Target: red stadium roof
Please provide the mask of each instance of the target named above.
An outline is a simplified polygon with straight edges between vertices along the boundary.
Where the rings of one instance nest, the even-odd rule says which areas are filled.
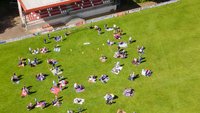
[[[82,1],[80,0],[17,0],[20,2],[21,6],[26,13],[35,11],[54,7],[61,5],[68,4],[75,2]]]

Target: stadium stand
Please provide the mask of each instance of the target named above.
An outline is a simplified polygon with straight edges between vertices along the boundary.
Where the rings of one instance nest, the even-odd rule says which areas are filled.
[[[21,20],[22,18],[22,23],[26,25],[26,26],[30,26],[31,24],[35,24],[35,26],[38,22],[41,23],[45,23],[45,21],[55,19],[56,17],[71,16],[76,14],[76,16],[83,18],[85,18],[99,14],[109,12],[112,10],[116,10],[116,5],[112,3],[114,2],[111,0],[43,0],[42,2],[39,0],[18,0],[18,4]],[[56,24],[56,21],[53,22]]]

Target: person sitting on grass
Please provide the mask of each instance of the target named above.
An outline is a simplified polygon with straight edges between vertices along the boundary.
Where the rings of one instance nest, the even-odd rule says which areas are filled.
[[[21,97],[26,97],[29,93],[29,89],[25,86],[23,86],[21,94]]]
[[[97,31],[98,31],[98,35],[99,35],[103,32],[101,32],[101,28],[98,28]]]
[[[118,45],[120,48],[124,48],[128,47],[128,44],[126,42],[122,42],[122,41],[118,43]]]
[[[39,62],[37,58],[33,58],[35,59],[33,61],[29,61],[29,63],[31,67],[35,67]]]
[[[47,62],[49,64],[53,66],[53,67],[58,63],[57,60],[52,59],[48,59]]]
[[[20,79],[16,74],[15,72],[11,78],[11,81],[14,83],[19,84],[20,80]]]
[[[23,67],[27,64],[26,63],[25,59],[21,58],[19,58],[18,68],[19,67]]]
[[[52,101],[52,105],[55,106],[60,107],[61,105],[60,99],[59,101],[57,98]]]
[[[121,35],[117,33],[113,35],[115,39],[121,39]]]
[[[101,62],[106,62],[107,58],[107,57],[102,55],[99,59],[100,59]]]
[[[134,41],[131,36],[130,38],[129,36],[129,41],[128,39],[129,44],[132,44]]]
[[[50,70],[53,74],[54,75],[58,75],[62,74],[62,70],[57,66],[50,69]]]
[[[58,36],[54,37],[54,40],[57,42],[62,41],[62,36]]]
[[[124,96],[133,96],[134,90],[135,89],[129,88],[125,88],[124,92],[123,93]]]
[[[35,55],[35,54],[39,54],[39,48],[35,49],[30,52]]]
[[[115,29],[112,27],[108,27],[107,23],[106,25],[105,23],[104,28],[106,31],[111,31]]]
[[[61,91],[59,87],[55,86],[54,86],[50,88],[50,92],[54,94],[55,96],[56,97],[57,97],[60,91]]]
[[[93,75],[90,75],[88,81],[88,82],[95,83],[97,80],[97,76]]]
[[[126,113],[124,110],[119,109],[118,108],[117,113]]]
[[[105,101],[106,99],[106,104],[112,104],[115,96],[114,94],[106,94],[104,97]]]
[[[126,52],[123,48],[122,50],[120,50],[116,52],[115,52],[113,57],[116,58],[121,58],[122,59],[127,58],[128,54],[127,55],[127,50]]]
[[[44,47],[40,49],[40,53],[44,54],[48,52],[48,49],[45,47]]]
[[[68,31],[64,33],[65,37],[69,36],[71,33],[72,32]]]
[[[134,58],[132,62],[132,64],[139,65],[140,63],[138,59],[136,58]]]
[[[114,45],[116,43],[109,40],[107,40],[107,44],[110,46]]]
[[[35,105],[31,103],[30,102],[27,106],[27,110],[29,110],[29,111],[35,108]]]
[[[59,80],[58,84],[61,91],[64,89],[62,88],[65,88],[68,82],[69,81],[63,80]]]
[[[74,90],[75,88],[76,92],[83,92],[84,90],[84,86],[76,83],[74,85]]]
[[[95,30],[98,30],[99,28],[96,24],[94,27]]]
[[[74,111],[72,110],[67,110],[67,113],[74,113]]]
[[[43,81],[45,78],[44,74],[42,73],[40,73],[36,75],[36,79],[39,81]]]
[[[141,74],[145,76],[150,77],[151,76],[153,72],[150,70],[146,69],[142,69],[142,70]]]
[[[107,83],[109,79],[108,75],[104,74],[98,79],[103,83]]]
[[[85,100],[81,98],[75,98],[73,101],[74,104],[78,104],[82,105],[83,104]]]
[[[140,47],[138,45],[137,50],[139,54],[144,54],[144,48],[145,50],[144,46]]]
[[[60,48],[59,45],[56,45],[54,48],[55,53],[56,52],[60,52]]]
[[[134,72],[133,73],[129,75],[128,80],[132,80],[131,81],[135,80],[138,76],[139,75],[135,75]]]
[[[38,102],[37,100],[36,105],[35,107],[38,108],[38,107],[42,109],[44,109],[46,107],[47,103],[44,101],[42,101]]]

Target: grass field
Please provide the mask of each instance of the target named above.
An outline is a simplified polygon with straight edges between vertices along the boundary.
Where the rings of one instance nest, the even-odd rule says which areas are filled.
[[[46,54],[32,55],[27,51],[29,47],[35,48],[48,47],[51,51],[56,43],[52,39],[50,44],[44,44],[43,39],[47,35],[6,44],[0,45],[0,84],[0,113],[24,113],[28,112],[33,113],[66,113],[67,108],[75,110],[79,107],[85,108],[87,113],[116,113],[117,109],[123,109],[128,113],[135,111],[138,113],[199,113],[200,109],[200,88],[199,90],[200,82],[200,43],[200,0],[182,0],[174,4],[146,10],[125,16],[95,23],[102,27],[106,23],[110,25],[116,24],[121,27],[126,34],[121,41],[127,41],[129,36],[133,36],[137,41],[129,46],[127,49],[129,55],[127,59],[114,59],[113,55],[117,48],[116,46],[101,45],[108,39],[116,41],[113,37],[111,32],[106,32],[100,36],[95,32],[84,27],[73,30],[71,35],[64,41],[59,43],[62,49],[60,53],[51,52]],[[53,76],[49,70],[50,66],[45,61],[49,58],[57,59],[62,69],[64,69],[63,75],[68,78],[69,83],[68,88],[60,93],[60,96],[63,96],[63,103],[60,108],[51,106],[45,109],[35,109],[31,111],[26,111],[26,105],[30,102],[34,102],[34,98],[51,102],[54,97],[49,90],[52,85],[52,80],[57,80],[57,77]],[[18,57],[32,58],[36,57],[44,61],[36,67],[32,68],[28,66],[21,68],[17,67]],[[138,45],[146,47],[144,56],[147,61],[138,66],[132,65],[131,62],[132,58],[137,56],[136,48]],[[150,77],[141,76],[133,82],[126,79],[131,72],[140,73],[142,68],[146,68],[150,69],[155,73]],[[110,79],[106,85],[99,82],[92,84],[87,82],[88,76],[94,74],[99,76],[102,74],[108,74]],[[114,105],[106,105],[103,96],[107,93],[113,93],[119,97]],[[32,91],[38,91],[24,98],[20,98],[21,89],[23,85],[32,86]],[[123,69],[118,76],[115,75],[110,72],[116,61],[120,61],[120,63],[125,64]],[[11,83],[10,78],[14,72],[23,75],[22,79],[18,85]],[[122,95],[123,90],[127,87],[131,87],[135,89],[135,95],[129,98]],[[72,87],[75,82],[85,85],[85,91],[81,93],[76,93]],[[35,80],[35,75],[40,72],[50,74],[45,81],[39,82]],[[81,106],[73,104],[72,100],[76,97],[80,97],[85,99],[85,103]],[[107,63],[101,63],[98,58],[103,54],[108,57]],[[53,36],[62,35],[63,31],[50,34]],[[87,46],[82,45],[84,42],[92,42]],[[69,52],[71,48],[73,51]]]

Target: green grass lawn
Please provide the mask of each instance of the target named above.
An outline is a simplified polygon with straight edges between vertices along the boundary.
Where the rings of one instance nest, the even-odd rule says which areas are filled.
[[[129,36],[133,36],[138,41],[128,46],[127,50],[129,55],[127,59],[114,59],[112,54],[117,50],[117,46],[106,46],[107,39],[115,41],[121,41],[113,39],[112,32],[106,32],[100,36],[95,32],[84,27],[73,30],[71,35],[64,41],[59,43],[62,52],[58,53],[53,52],[53,48],[56,43],[52,39],[50,44],[44,44],[43,39],[47,35],[6,44],[0,45],[0,84],[0,113],[24,113],[28,112],[35,113],[66,113],[67,108],[75,110],[80,107],[85,108],[87,113],[116,113],[117,109],[123,109],[128,113],[135,111],[138,113],[198,113],[200,110],[199,104],[200,98],[200,76],[199,72],[200,68],[200,10],[200,0],[182,0],[174,4],[146,10],[125,16],[95,23],[102,27],[106,23],[111,26],[114,23],[121,27],[126,34],[121,40],[126,42]],[[60,93],[60,96],[63,96],[63,103],[60,108],[51,106],[42,110],[37,108],[31,111],[27,111],[26,107],[29,102],[34,102],[34,98],[51,102],[54,97],[49,90],[52,85],[52,81],[58,78],[52,75],[48,68],[52,67],[45,62],[49,58],[53,58],[58,60],[59,64],[64,71],[63,74],[69,82],[68,88]],[[26,66],[22,68],[17,67],[18,57],[31,58],[37,57],[43,61],[41,64],[33,68]],[[147,61],[138,66],[132,65],[131,62],[133,58],[138,56],[136,49],[138,45],[146,47],[144,56]],[[147,68],[153,70],[153,75],[150,77],[141,76],[133,82],[126,79],[131,72],[140,73],[142,68]],[[99,82],[95,84],[88,83],[87,79],[90,74],[99,75],[108,74],[110,79],[106,85]],[[28,48],[41,48],[45,46],[50,49],[50,53],[44,54],[32,55],[28,52]],[[103,96],[107,93],[112,93],[118,96],[114,105],[106,105]],[[20,98],[21,89],[24,85],[28,86],[32,86],[32,91],[38,91],[24,98]],[[117,60],[125,66],[119,75],[112,74],[111,70]],[[10,81],[10,77],[15,72],[19,75],[23,75],[22,79],[18,85],[14,84]],[[133,97],[126,97],[122,95],[123,90],[127,87],[135,88],[135,93]],[[76,93],[72,87],[75,82],[85,85],[85,91],[81,93]],[[40,72],[49,74],[45,81],[39,82],[35,80],[35,75]],[[82,106],[73,104],[73,99],[76,97],[85,98],[85,102]],[[99,58],[102,54],[108,57],[107,63],[100,63]],[[63,35],[63,31],[51,33],[52,36]],[[87,46],[82,45],[85,42],[90,42],[91,44]],[[101,45],[105,42],[105,46]]]

